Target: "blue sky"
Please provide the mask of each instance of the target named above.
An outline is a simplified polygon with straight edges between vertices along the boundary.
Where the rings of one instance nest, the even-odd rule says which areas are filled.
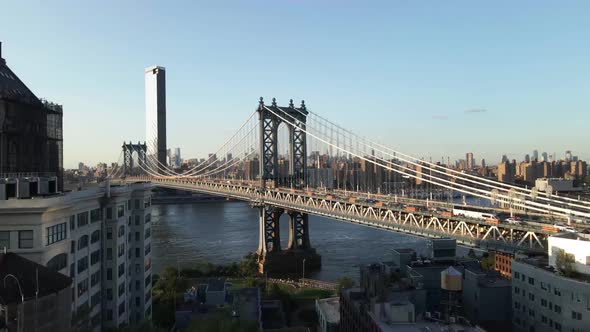
[[[535,149],[562,154],[567,149],[584,158],[590,157],[587,145],[590,121],[590,3],[586,1],[321,1],[302,0],[248,1],[21,1],[3,0],[0,10],[0,37],[6,62],[37,95],[64,104],[64,165],[73,168],[79,160],[91,164],[118,159],[122,140],[144,140],[144,68],[156,64],[167,67],[168,146],[181,146],[184,157],[202,156],[218,147],[253,111],[260,96],[287,104],[289,99],[304,99],[310,109],[350,129],[415,156],[464,158],[465,152],[473,151],[477,160],[483,157],[491,164],[505,154],[518,159]],[[467,112],[476,108],[484,112]]]

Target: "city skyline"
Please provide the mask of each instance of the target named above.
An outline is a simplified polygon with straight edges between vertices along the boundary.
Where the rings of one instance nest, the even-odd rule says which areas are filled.
[[[588,23],[586,5],[537,8],[532,2],[495,4],[494,9],[466,2],[459,6],[404,4],[379,4],[372,9],[349,3],[281,3],[268,6],[266,2],[237,3],[231,10],[215,5],[172,7],[110,3],[80,7],[59,3],[45,4],[10,3],[0,16],[4,59],[36,93],[64,106],[64,167],[73,169],[80,160],[91,165],[116,160],[122,141],[145,141],[143,68],[159,63],[168,69],[168,146],[181,146],[185,158],[204,157],[229,135],[254,108],[260,94],[267,100],[274,96],[283,103],[291,99],[305,99],[310,110],[330,118],[347,128],[417,157],[462,159],[471,150],[477,164],[483,158],[492,165],[504,154],[517,161],[534,149],[560,155],[569,149],[586,161],[584,126],[590,119],[585,109],[589,66],[582,61],[590,52],[582,42]],[[56,23],[56,15],[69,18]],[[157,25],[149,24],[157,17],[162,21]],[[503,38],[509,32],[513,38]]]

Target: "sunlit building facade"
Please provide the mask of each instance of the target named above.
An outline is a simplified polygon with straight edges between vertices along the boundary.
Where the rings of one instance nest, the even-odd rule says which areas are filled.
[[[145,69],[145,90],[146,112],[146,139],[148,164],[155,165],[160,173],[167,166],[166,129],[166,95],[165,72],[165,67],[153,66]]]

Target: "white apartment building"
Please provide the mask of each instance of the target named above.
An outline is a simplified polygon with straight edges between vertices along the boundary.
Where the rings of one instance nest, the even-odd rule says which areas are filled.
[[[76,312],[85,306],[89,307],[89,317],[94,331],[100,331],[103,327],[118,326],[150,318],[151,314],[151,223],[151,183],[134,183],[124,185],[94,188],[76,192],[49,195],[23,199],[13,198],[0,201],[0,250],[17,253],[25,257],[69,276],[73,279],[72,298],[72,312]]]

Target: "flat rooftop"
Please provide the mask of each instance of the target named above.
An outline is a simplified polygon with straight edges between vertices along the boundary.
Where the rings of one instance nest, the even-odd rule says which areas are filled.
[[[321,312],[328,322],[336,324],[340,322],[340,305],[338,296],[337,297],[329,298],[321,299],[317,300],[317,304]]]

